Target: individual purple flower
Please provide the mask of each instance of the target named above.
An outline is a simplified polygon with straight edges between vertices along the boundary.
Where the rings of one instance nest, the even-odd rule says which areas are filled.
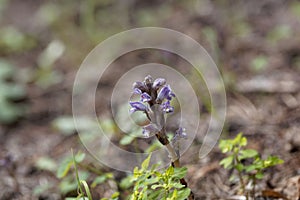
[[[148,107],[147,109],[147,106],[140,102],[129,102],[129,103],[132,108],[130,109],[130,113],[133,113],[137,111],[147,111]]]
[[[166,81],[165,79],[161,78],[157,78],[153,83],[152,87],[154,88],[152,89],[158,90],[159,88],[160,87],[164,85],[165,85]]]
[[[185,128],[179,127],[179,129],[175,131],[175,134],[171,142],[175,152],[178,157],[180,157],[180,145],[179,140],[183,138],[186,139],[187,139],[187,135],[185,131]]]
[[[143,127],[143,128],[142,132],[145,137],[150,137],[150,135],[159,131],[156,125],[151,123],[147,125]]]
[[[174,138],[177,137],[178,137],[178,139],[182,138],[186,139],[187,137],[187,135],[185,131],[186,131],[186,129],[181,127],[179,127],[179,129],[175,131],[175,135]]]
[[[152,100],[151,96],[147,93],[145,93],[145,92],[141,94],[141,101],[143,102],[147,102]]]
[[[158,94],[156,101],[160,102],[164,100],[164,99],[171,100],[173,96],[174,98],[175,96],[175,95],[172,91],[170,86],[168,85],[166,86],[164,86],[160,91]]]
[[[161,106],[164,113],[172,113],[174,110],[174,106],[173,108],[170,104],[170,101],[167,101],[163,103],[162,104]]]

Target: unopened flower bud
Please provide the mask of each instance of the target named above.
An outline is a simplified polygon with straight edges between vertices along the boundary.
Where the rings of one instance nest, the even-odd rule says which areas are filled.
[[[147,86],[150,87],[152,86],[153,80],[151,76],[149,75],[146,76],[144,81]]]
[[[157,78],[153,83],[152,87],[154,87],[152,88],[156,90],[160,88],[159,87],[163,86],[164,84],[165,86],[166,80],[162,78]]]
[[[139,81],[135,82],[134,81],[133,88],[134,89],[138,89],[143,92],[146,91],[147,88],[146,87],[144,83]]]

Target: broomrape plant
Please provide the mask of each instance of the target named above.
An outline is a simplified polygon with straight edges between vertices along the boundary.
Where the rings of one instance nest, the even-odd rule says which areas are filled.
[[[166,84],[166,80],[162,78],[158,78],[153,81],[152,77],[148,74],[142,82],[138,81],[133,84],[133,95],[139,95],[140,99],[139,101],[130,101],[129,103],[131,107],[130,113],[139,112],[143,112],[149,120],[149,123],[143,127],[143,131],[142,132],[145,137],[149,137],[154,135],[158,140],[167,150],[169,154],[171,161],[171,166],[168,170],[174,173],[175,169],[180,167],[179,140],[183,138],[187,138],[184,127],[179,127],[175,132],[173,139],[170,141],[166,133],[166,115],[171,113],[174,111],[174,107],[171,106],[171,100],[176,97],[170,86],[171,85]],[[132,193],[132,199],[147,199],[147,197],[141,188],[135,186],[136,190]],[[169,192],[167,188],[161,187],[165,189],[165,195],[161,199],[182,199],[180,198],[175,198],[176,194],[170,197]],[[182,187],[177,187],[176,191],[181,188],[187,188],[187,183],[183,177],[183,176],[179,178],[179,182]],[[190,199],[194,199],[192,191],[187,198]],[[149,187],[154,190],[158,187],[155,186]],[[147,183],[147,177],[145,180]],[[172,179],[173,181],[177,179]]]

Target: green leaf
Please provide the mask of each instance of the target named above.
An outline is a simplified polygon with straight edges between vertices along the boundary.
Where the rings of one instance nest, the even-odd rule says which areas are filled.
[[[63,54],[65,49],[65,45],[60,41],[58,40],[54,40],[50,42],[47,47],[39,56],[37,60],[38,64],[40,68],[48,68],[52,66]]]
[[[171,195],[172,195],[171,198],[167,198],[171,200],[176,200],[177,198],[178,191],[175,189]]]
[[[71,167],[73,163],[72,157],[68,157],[64,159],[60,164],[57,171],[57,174],[56,174],[58,178],[62,178],[66,176]]]
[[[67,177],[60,182],[59,187],[62,194],[65,194],[71,191],[75,191],[77,187],[77,182],[73,180],[71,176],[69,177]]]
[[[104,132],[109,134],[113,134],[117,132],[117,127],[114,121],[115,120],[113,120],[109,118],[105,119],[103,119],[100,121],[100,125],[103,131]]]
[[[87,117],[81,117],[76,119],[76,125],[75,127],[75,122],[73,116],[61,116],[52,121],[52,124],[53,128],[57,130],[61,133],[65,135],[71,135],[75,133],[76,131],[77,130],[81,132],[92,132],[96,130],[98,130],[98,123],[91,119]]]
[[[191,190],[189,188],[186,188],[179,190],[177,196],[177,200],[182,200],[187,199],[187,198],[190,194]]]
[[[256,174],[255,177],[257,179],[262,179],[264,176],[265,175],[261,172],[260,172]]]
[[[92,183],[91,186],[93,188],[102,183],[104,183],[107,179],[106,175],[102,175],[97,177],[96,177]]]
[[[229,169],[233,167],[232,166],[234,160],[234,156],[232,155],[230,156],[229,156],[221,160],[219,164],[220,164],[221,166],[222,164],[225,169]]]
[[[86,195],[87,193],[88,199],[88,200],[92,200],[92,196],[88,185],[86,181],[82,180],[81,179],[80,184],[82,184],[85,190]]]
[[[116,193],[113,193],[111,197],[113,199],[117,199],[115,198],[119,197],[120,193],[118,192],[114,192]]]
[[[119,143],[119,144],[123,145],[127,145],[131,144],[131,142],[136,138],[129,135],[126,135],[123,137],[122,138]]]
[[[171,186],[174,188],[180,189],[184,187],[185,187],[185,186],[178,182],[174,182],[176,183],[172,183]]]
[[[141,166],[143,170],[147,169],[149,165],[151,157],[151,154],[149,154],[149,156],[142,162]]]
[[[240,172],[242,172],[244,168],[244,165],[240,163],[239,163],[235,165],[235,168]]]
[[[181,167],[183,168],[174,168],[174,173],[173,177],[179,179],[183,178],[187,173],[187,168],[185,167]]]
[[[53,185],[49,183],[45,183],[47,184],[38,185],[34,187],[33,191],[33,195],[38,196],[39,196],[48,191],[49,191],[49,189],[53,187]]]
[[[273,166],[280,164],[282,164],[284,161],[280,159],[276,156],[270,156],[265,160],[263,161],[263,165],[265,168]]]
[[[158,198],[161,196],[162,193],[163,195],[163,191],[160,189],[158,189],[154,191],[151,191],[148,197],[149,200],[160,199],[162,198]]]
[[[150,185],[155,184],[153,183],[158,183],[159,179],[158,177],[152,176],[152,177],[147,179],[147,184]]]
[[[239,144],[241,147],[244,146],[248,145],[247,144],[247,140],[246,137],[242,137]]]
[[[121,189],[127,189],[133,185],[133,176],[131,175],[129,175],[127,176],[121,180],[120,184],[119,184]]]
[[[268,60],[266,56],[261,55],[256,57],[252,60],[251,65],[251,67],[256,71],[262,71],[267,66],[268,62]]]
[[[226,153],[232,151],[233,145],[232,145],[230,140],[221,140],[219,144],[219,148],[221,149],[222,153]]]
[[[15,80],[14,76],[16,72],[15,67],[10,63],[5,60],[0,59],[0,123],[9,124],[10,124],[14,122],[18,119],[25,114],[25,108],[24,104],[15,102],[19,100],[21,100],[24,96],[25,98],[26,93],[24,88],[23,85],[16,83]]]
[[[66,135],[70,135],[75,133],[76,130],[74,122],[74,119],[71,117],[63,116],[65,117],[60,117],[55,119],[52,123],[52,125],[55,129],[59,130],[62,134]]]
[[[83,161],[85,157],[86,154],[81,152],[79,152],[75,155],[75,159],[76,163],[79,163]]]
[[[159,184],[154,184],[156,185],[152,185],[151,188],[152,189],[154,190],[158,188],[163,188],[163,185]]]
[[[174,167],[170,166],[171,167],[168,167],[165,173],[168,177],[172,176],[174,173]]]
[[[248,158],[252,158],[258,155],[258,152],[255,150],[251,149],[247,149],[245,150],[241,150],[240,153],[239,159],[242,160]]]
[[[57,166],[56,162],[52,159],[48,157],[42,157],[37,160],[35,166],[36,164],[36,167],[42,170],[45,170],[54,172],[56,170]]]
[[[257,170],[258,169],[256,165],[253,164],[253,165],[246,166],[245,169],[246,172],[250,172],[254,170]]]

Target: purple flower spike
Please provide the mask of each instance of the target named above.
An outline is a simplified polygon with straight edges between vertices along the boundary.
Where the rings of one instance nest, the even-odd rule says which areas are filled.
[[[145,111],[147,110],[147,106],[140,102],[129,102],[129,104],[130,104],[132,108],[130,109],[130,113],[132,113],[138,111]]]
[[[170,101],[165,101],[167,102],[162,103],[162,106],[161,104],[163,112],[167,113],[171,113],[175,110],[173,109],[175,108],[170,105]]]
[[[156,100],[159,102],[160,100],[160,102],[164,100],[165,99],[169,100],[173,99],[171,98],[176,96],[175,95],[172,91],[169,85],[165,86],[160,90],[160,91],[158,95]]]
[[[153,87],[152,85],[153,89],[158,90],[156,89],[160,89],[158,88],[162,86],[165,85],[166,81],[166,80],[162,78],[157,78],[153,83]]]
[[[149,136],[153,133],[156,133],[158,130],[157,126],[151,123],[152,124],[149,124],[143,127],[143,131],[142,132],[145,137],[151,137]]]
[[[141,94],[141,101],[143,102],[147,102],[152,100],[150,99],[152,99],[150,95],[144,92],[144,93]]]

